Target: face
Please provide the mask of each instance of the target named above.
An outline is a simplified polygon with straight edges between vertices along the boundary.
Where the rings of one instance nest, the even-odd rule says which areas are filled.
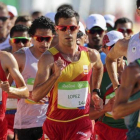
[[[70,18],[64,19],[66,18],[60,18],[59,21],[58,26],[67,26],[70,28],[66,28],[68,29],[64,31],[63,29],[63,31],[59,28],[56,27],[56,31],[58,35],[59,43],[59,45],[67,47],[72,47],[76,45],[77,34],[79,30],[79,26],[77,24],[76,18],[74,17]]]
[[[120,24],[117,25],[116,29],[121,32],[123,33],[124,37],[127,37],[132,35],[133,33],[132,29],[132,25],[129,21],[128,23]]]
[[[51,44],[51,42],[53,38],[52,30],[48,29],[36,29],[36,31],[33,37],[32,38],[32,42],[35,48],[36,49],[41,53],[43,53],[48,50]],[[37,41],[39,40],[37,39],[41,40],[42,41]],[[37,38],[38,36],[38,39]]]
[[[28,22],[19,22],[15,24],[18,25],[23,25],[27,27],[30,27],[32,23],[31,21],[26,21]]]
[[[85,44],[86,42],[87,37],[86,39],[87,36],[80,31],[79,31],[77,35],[77,45],[84,46],[84,42]]]
[[[1,11],[0,9],[0,33],[7,32],[7,28],[9,23],[9,18],[6,18],[9,16],[8,13],[6,9],[2,9]],[[4,20],[2,19],[5,18]]]
[[[30,47],[31,46],[31,42],[30,39],[27,43],[23,43],[21,40],[19,43],[15,43],[10,40],[10,44],[12,47],[13,52],[14,52],[24,47]],[[28,33],[26,32],[14,32],[13,36],[12,37],[12,38],[19,37],[29,37]]]
[[[11,17],[10,18],[8,26],[8,27],[9,32],[14,25],[17,18],[18,17],[13,17],[15,16]]]
[[[103,30],[99,27],[94,27],[90,29],[87,33],[89,41],[89,45],[91,49],[92,48],[99,50],[101,48],[102,44],[103,36],[105,35],[105,31]]]

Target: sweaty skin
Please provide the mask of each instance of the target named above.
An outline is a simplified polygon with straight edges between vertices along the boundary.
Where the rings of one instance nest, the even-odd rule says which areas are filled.
[[[121,84],[120,88],[117,90],[114,106],[113,111],[113,115],[114,119],[118,119],[133,113],[134,112],[140,109],[140,104],[139,106],[140,99],[134,100],[136,101],[128,102],[129,97],[138,91],[140,90],[140,68],[136,62],[132,62],[134,63],[130,63],[130,65],[123,71],[121,81],[122,81]]]
[[[7,93],[12,95],[18,98],[25,98],[29,97],[29,92],[23,79],[23,78],[20,73],[19,70],[17,63],[17,62],[13,56],[13,55],[7,52],[3,52],[5,51],[1,52],[0,53],[0,58],[2,67],[8,79],[10,73],[10,75],[11,75],[15,82],[18,88],[10,87],[9,82],[7,81],[2,81],[1,80],[0,85],[3,91],[6,91]]]

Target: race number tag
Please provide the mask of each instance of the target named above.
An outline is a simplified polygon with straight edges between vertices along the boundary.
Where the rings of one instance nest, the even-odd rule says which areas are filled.
[[[109,101],[109,100],[115,96],[115,92],[112,93],[106,96],[105,103],[106,105]],[[105,116],[113,118],[112,113],[113,112],[107,112],[106,111]]]
[[[2,89],[0,87],[0,104],[2,104]]]
[[[17,99],[8,98],[6,104],[7,111],[8,110],[12,110],[10,109],[14,110],[12,109],[17,109]]]
[[[58,103],[57,107],[60,109],[85,109],[86,102],[88,94],[88,82],[86,81],[81,81],[79,82],[62,82],[58,84]]]

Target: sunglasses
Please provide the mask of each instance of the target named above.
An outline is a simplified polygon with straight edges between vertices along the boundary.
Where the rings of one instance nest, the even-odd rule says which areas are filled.
[[[39,42],[43,42],[45,39],[46,42],[50,42],[51,41],[53,37],[51,36],[33,36],[33,38]]]
[[[31,38],[25,37],[13,37],[15,38],[10,38],[10,39],[12,42],[13,43],[17,44],[21,42],[24,44],[28,43],[29,41],[30,39],[31,41]]]
[[[69,25],[68,26],[58,25],[60,26],[56,26],[58,30],[59,29],[61,31],[65,31],[69,29],[72,33],[74,31],[79,28],[77,27],[79,26]]]
[[[1,19],[4,23],[8,18],[9,17],[0,17],[0,21]]]
[[[80,38],[84,35],[83,32],[79,31],[77,34],[77,38]]]
[[[93,34],[98,33],[96,34],[101,34],[105,31],[99,28],[94,28],[90,30],[87,30],[88,33]]]
[[[125,32],[128,34],[130,34],[134,32],[130,29],[124,28],[119,28],[116,30],[122,33],[126,33]]]

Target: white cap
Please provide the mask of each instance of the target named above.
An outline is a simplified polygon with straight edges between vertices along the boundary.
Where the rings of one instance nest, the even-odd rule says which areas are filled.
[[[93,27],[97,26],[103,29],[104,30],[108,29],[106,27],[106,22],[103,16],[99,14],[93,14],[89,16],[86,21],[86,26],[89,31],[92,27]]]
[[[55,14],[57,13],[52,12],[48,12],[50,13],[44,14],[46,15],[44,16],[50,18],[55,24]]]
[[[85,28],[83,24],[81,24],[83,23],[79,21],[79,27],[80,25],[79,31],[80,31],[85,34],[87,34],[85,32]]]
[[[11,5],[7,5],[8,11],[9,12],[13,14],[14,16],[18,16],[18,13],[16,7],[15,7]]]
[[[123,39],[124,37],[122,33],[118,31],[111,31],[107,33],[106,34],[103,38],[103,46],[106,45],[107,46],[111,46],[116,43],[119,39]]]
[[[106,23],[110,24],[113,28],[114,26],[114,24],[115,16],[111,15],[107,14],[109,15],[104,15],[104,17],[106,21]]]

